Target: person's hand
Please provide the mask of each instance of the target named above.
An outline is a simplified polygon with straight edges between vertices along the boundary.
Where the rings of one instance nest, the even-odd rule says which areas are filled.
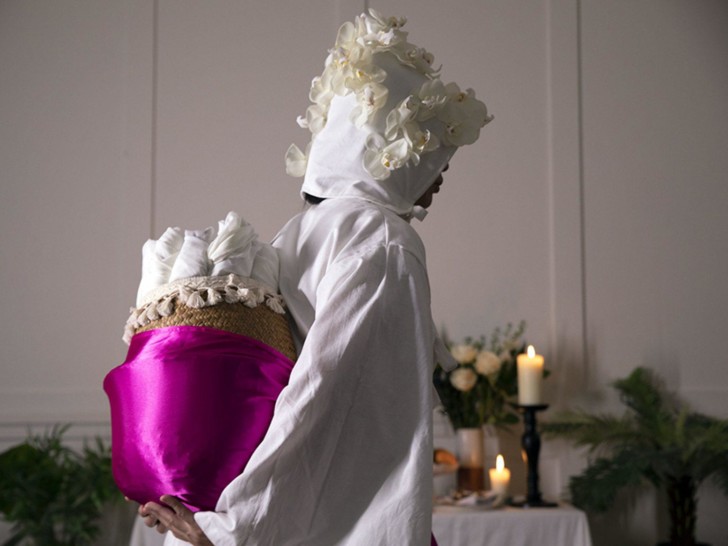
[[[148,527],[152,528],[153,527],[161,534],[165,533],[167,530],[155,516],[147,515],[145,511],[143,514],[143,505],[139,505],[137,511],[140,515],[144,524]],[[125,501],[129,503],[134,503],[136,502],[126,496],[124,496]]]
[[[147,527],[154,528],[161,534],[166,533],[168,529],[163,525],[156,515],[149,513],[145,510],[145,505],[139,505],[138,510],[137,510],[143,522]],[[132,502],[131,499],[125,498],[128,502]],[[147,504],[153,504],[152,502]]]
[[[155,527],[158,532],[163,533],[169,530],[177,538],[185,541],[195,546],[214,546],[196,522],[193,513],[176,498],[170,495],[163,495],[160,499],[167,507],[153,502],[149,502],[140,506],[139,513],[147,527]]]

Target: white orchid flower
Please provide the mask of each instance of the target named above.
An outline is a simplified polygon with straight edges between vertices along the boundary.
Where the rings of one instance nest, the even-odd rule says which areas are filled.
[[[391,141],[397,138],[402,132],[405,124],[415,119],[419,106],[419,101],[411,95],[400,102],[397,107],[390,111],[386,118],[386,122],[384,136]]]
[[[358,42],[362,44],[370,47],[377,51],[388,50],[406,42],[407,33],[400,29],[407,23],[405,18],[390,17],[386,18],[374,10],[370,9],[368,14],[363,14],[357,18],[356,25],[358,36]]]
[[[357,28],[353,22],[346,22],[341,25],[338,31],[335,43],[335,48],[339,48],[349,50],[356,44],[359,33]]]
[[[450,375],[450,382],[456,389],[462,392],[469,392],[476,384],[478,379],[477,374],[471,369],[462,367],[453,371]]]
[[[328,107],[334,95],[334,92],[332,86],[332,71],[327,69],[326,68],[321,76],[317,77],[312,80],[311,89],[309,93],[309,98],[313,104],[317,104],[323,107]]]
[[[391,30],[372,34],[365,34],[358,39],[359,43],[369,48],[374,52],[393,51],[406,43],[403,32],[394,30]]]
[[[479,123],[470,123],[465,121],[463,122],[452,122],[447,124],[446,129],[443,135],[443,142],[448,146],[460,146],[472,144],[478,139],[481,127]]]
[[[372,49],[363,45],[357,41],[349,50],[348,55],[349,63],[354,67],[369,66],[373,66],[372,58],[373,54]]]
[[[439,139],[432,133],[428,130],[422,130],[419,124],[415,123],[408,123],[403,126],[403,131],[404,137],[410,145],[413,163],[416,165],[419,163],[420,155],[434,150],[439,147]]]
[[[435,150],[439,147],[439,139],[432,133],[428,130],[422,130],[419,123],[408,123],[403,126],[403,135],[410,147],[410,160],[413,165],[418,165],[422,154]]]
[[[406,17],[402,17],[398,18],[393,16],[385,17],[373,8],[369,8],[369,15],[371,19],[381,26],[381,28],[385,30],[392,29],[397,29],[401,28],[405,25],[407,20]]]
[[[328,109],[315,104],[307,108],[305,116],[300,116],[297,118],[297,122],[300,127],[309,129],[314,135],[320,132],[325,126],[327,122]]]
[[[366,84],[357,91],[357,95],[358,105],[351,111],[350,118],[355,126],[360,128],[370,121],[374,115],[386,102],[388,94],[388,89],[384,86],[375,82],[371,82]]]
[[[380,32],[377,36],[377,41],[379,45],[383,48],[389,48],[394,46],[402,41],[401,33],[391,29],[385,32]]]
[[[291,144],[288,149],[285,156],[286,172],[289,175],[295,177],[304,177],[307,168],[308,156],[310,149],[310,142],[304,154],[295,144]]]
[[[426,75],[435,75],[440,71],[441,67],[433,69],[434,56],[429,52],[423,48],[415,46],[405,42],[401,44],[403,47],[392,48],[392,51],[402,63],[413,68],[419,72]]]
[[[442,106],[447,102],[448,98],[443,82],[438,78],[428,81],[423,84],[418,92],[417,96],[420,102],[420,106],[417,118],[420,121],[425,121],[434,117]]]
[[[443,139],[446,145],[457,146],[472,144],[478,139],[481,128],[491,121],[493,117],[489,115],[485,104],[475,98],[475,92],[471,89],[462,92],[456,83],[449,83],[445,87],[449,99],[436,116],[446,124],[446,129]]]
[[[389,144],[385,145],[384,139],[378,134],[371,134],[368,138],[366,143],[367,149],[364,155],[364,167],[372,176],[376,180],[384,180],[388,178],[393,170],[397,169],[405,165],[410,156],[410,149],[406,139],[399,139]]]
[[[448,100],[438,115],[445,123],[454,122],[460,123],[467,120],[473,123],[479,124],[479,127],[483,127],[494,118],[488,114],[486,105],[475,97],[475,92],[471,89],[462,92],[456,83],[450,83],[445,86]]]
[[[345,96],[349,91],[346,84],[347,79],[351,77],[352,73],[352,63],[350,62],[349,51],[341,48],[337,48],[330,51],[325,70],[329,75],[328,86],[336,95]]]
[[[376,36],[382,33],[387,33],[391,31],[398,31],[406,35],[401,29],[406,23],[406,18],[389,17],[385,17],[377,11],[373,9],[369,9],[369,13],[361,14],[357,19],[357,27],[360,37]]]
[[[365,66],[359,66],[355,67],[349,72],[349,76],[345,84],[348,90],[358,91],[365,86],[372,83],[382,83],[386,78],[386,72],[382,69],[372,64]]]
[[[325,73],[327,70],[331,76],[327,86],[337,95],[344,96],[348,94],[350,90],[347,86],[348,79],[356,79],[356,70],[359,69],[367,73],[368,69],[374,71],[372,60],[372,50],[355,42],[351,48],[338,47],[330,50],[326,63]]]

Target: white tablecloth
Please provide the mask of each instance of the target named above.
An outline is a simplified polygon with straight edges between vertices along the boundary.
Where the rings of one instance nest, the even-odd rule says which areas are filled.
[[[587,519],[585,513],[567,505],[562,505],[556,508],[531,508],[525,509],[508,507],[494,510],[481,510],[445,507],[436,507],[433,511],[433,532],[440,546],[592,546]]]
[[[433,532],[440,546],[592,546],[586,515],[581,511],[566,505],[555,508],[533,508],[527,509],[507,508],[485,511],[436,507],[433,512]],[[130,546],[161,546],[164,536],[144,526],[140,518],[136,518]]]

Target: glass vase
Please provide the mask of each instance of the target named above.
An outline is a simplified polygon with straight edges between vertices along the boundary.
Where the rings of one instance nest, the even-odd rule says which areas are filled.
[[[484,439],[483,430],[481,427],[473,428],[461,428],[456,430],[457,452],[459,466],[458,470],[457,483],[459,490],[476,491],[484,490]]]

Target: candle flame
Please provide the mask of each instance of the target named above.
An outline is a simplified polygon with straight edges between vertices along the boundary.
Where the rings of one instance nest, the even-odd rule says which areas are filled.
[[[530,358],[534,358],[536,353],[534,348],[533,345],[529,345],[527,351],[528,357]]]
[[[505,468],[504,460],[503,455],[499,454],[496,459],[496,470],[500,472],[501,471]]]

